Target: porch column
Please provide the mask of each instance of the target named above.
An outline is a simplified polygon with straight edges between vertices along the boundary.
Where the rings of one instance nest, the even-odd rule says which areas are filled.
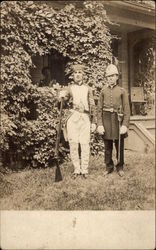
[[[118,52],[120,64],[122,76],[121,81],[122,87],[126,89],[129,94],[128,79],[128,44],[127,33],[123,32],[122,34],[121,32],[121,42],[119,42],[119,50]]]

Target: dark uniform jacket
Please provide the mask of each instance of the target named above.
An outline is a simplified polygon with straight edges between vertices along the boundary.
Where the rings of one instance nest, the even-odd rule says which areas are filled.
[[[123,116],[122,125],[124,125],[127,127],[129,126],[130,114],[130,109],[129,104],[128,95],[125,89],[120,87],[121,86],[116,85],[112,87],[105,85],[102,90],[99,97],[97,111],[97,124],[98,126],[103,125],[105,130],[104,139],[114,140],[119,138],[119,125],[117,112],[118,114],[121,105],[122,110]]]

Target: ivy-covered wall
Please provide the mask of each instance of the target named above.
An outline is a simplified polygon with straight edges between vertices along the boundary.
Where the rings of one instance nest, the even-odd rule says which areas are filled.
[[[111,60],[112,56],[110,44],[112,38],[106,24],[109,22],[103,4],[98,1],[88,1],[83,3],[83,8],[78,8],[72,4],[68,3],[65,7],[57,11],[45,3],[39,4],[34,1],[3,1],[1,4],[1,79],[2,83],[1,92],[1,146],[3,159],[10,159],[10,164],[15,162],[20,159],[34,167],[39,166],[48,166],[54,154],[54,149],[56,138],[56,132],[58,109],[56,104],[58,87],[54,86],[50,88],[38,88],[37,85],[33,85],[31,78],[30,71],[34,66],[31,58],[36,55],[48,55],[52,49],[57,51],[65,57],[69,57],[69,63],[66,67],[66,73],[70,73],[70,65],[74,62],[83,62],[87,68],[88,84],[98,88],[103,80],[105,67]],[[37,120],[31,121],[27,118],[30,111],[29,107],[32,102],[37,108]],[[91,148],[95,153],[95,147]],[[13,165],[14,169],[17,166]]]

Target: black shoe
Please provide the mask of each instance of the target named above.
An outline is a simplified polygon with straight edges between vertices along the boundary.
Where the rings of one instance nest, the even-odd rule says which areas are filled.
[[[83,178],[87,179],[88,178],[88,174],[82,174]]]
[[[104,176],[106,176],[112,173],[113,172],[113,168],[112,170],[107,170],[104,172]]]
[[[109,173],[109,171],[105,171],[104,174],[104,176],[107,176]]]
[[[119,176],[122,177],[125,175],[123,170],[119,170],[118,173]]]
[[[72,175],[73,180],[74,179],[76,179],[77,178],[79,174],[75,173]]]

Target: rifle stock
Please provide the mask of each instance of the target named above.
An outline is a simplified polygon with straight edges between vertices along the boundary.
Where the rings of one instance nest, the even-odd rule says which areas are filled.
[[[61,170],[59,164],[59,145],[60,141],[61,125],[62,116],[63,102],[63,98],[61,98],[60,113],[59,117],[59,121],[57,135],[55,150],[55,157],[56,163],[55,178],[55,182],[63,181],[62,180],[63,178],[62,177]]]
[[[61,171],[59,165],[58,159],[56,159],[56,164],[55,177],[55,182],[63,181],[61,180],[63,179],[62,176]]]

